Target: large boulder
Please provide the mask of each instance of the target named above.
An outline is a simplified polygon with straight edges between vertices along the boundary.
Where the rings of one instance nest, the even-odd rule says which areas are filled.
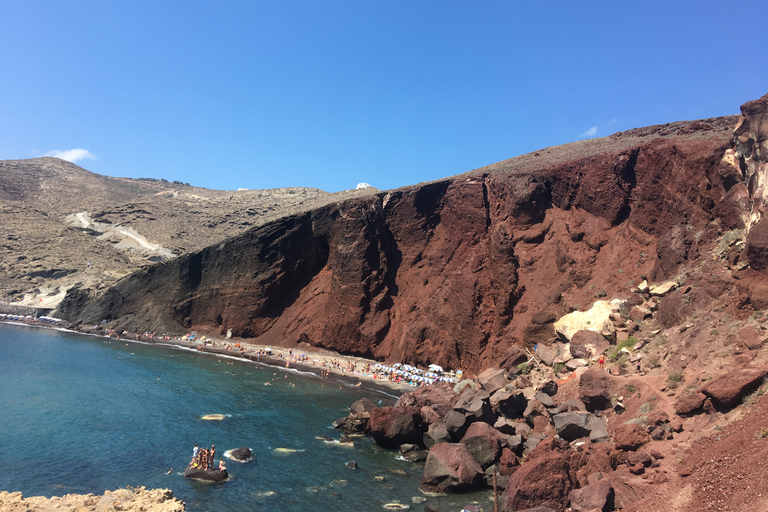
[[[504,512],[510,512],[543,506],[549,507],[557,512],[561,512],[566,509],[573,486],[570,473],[569,460],[569,451],[557,449],[551,450],[542,450],[539,454],[535,448],[529,455],[526,461],[512,474],[502,499],[503,508]]]
[[[518,366],[519,364],[527,361],[528,357],[524,350],[520,347],[516,346],[512,346],[506,350],[499,364],[499,368],[509,371]]]
[[[472,490],[482,481],[483,472],[466,446],[461,443],[439,443],[431,448],[425,463],[422,479],[422,488],[426,491],[452,492]]]
[[[375,442],[381,446],[389,448],[395,448],[405,443],[418,444],[423,442],[421,427],[421,418],[417,407],[381,407],[371,410],[368,425],[368,429]]]
[[[489,425],[482,422],[476,422],[469,427],[461,442],[466,445],[476,462],[485,470],[498,461],[501,451],[502,446],[506,443],[506,437]]]
[[[559,336],[569,343],[578,331],[584,330],[593,331],[601,334],[606,337],[612,338],[615,334],[615,327],[610,318],[612,312],[619,309],[622,305],[623,301],[617,299],[611,301],[597,300],[588,311],[575,311],[564,316],[555,322],[554,329]],[[571,352],[573,355],[573,350],[571,347]]]
[[[241,447],[231,450],[229,453],[229,458],[233,460],[241,462],[245,462],[249,461],[253,459],[253,455],[250,449],[246,447]]]
[[[718,377],[704,386],[700,391],[711,399],[719,408],[730,409],[738,405],[745,396],[754,391],[762,384],[763,380],[768,372],[768,369],[762,368],[747,368],[733,371],[732,371]]]
[[[370,416],[370,413],[366,412],[361,412],[359,413],[351,414],[334,422],[334,427],[347,435],[366,432]]]
[[[436,411],[441,418],[451,410],[458,397],[454,391],[452,383],[440,382],[428,386],[424,386],[411,393],[403,393],[394,406],[429,407]]]
[[[227,480],[229,476],[226,470],[222,470],[216,469],[206,470],[194,467],[190,464],[182,474],[186,478],[208,482],[222,482]]]
[[[573,336],[570,345],[570,352],[573,358],[582,358],[588,360],[598,356],[606,351],[610,346],[609,340],[599,333],[594,331],[586,330],[579,330]]]
[[[593,412],[600,410],[605,410],[611,406],[611,378],[606,372],[598,368],[593,368],[586,371],[581,375],[579,383],[579,392],[580,398],[588,411]]]
[[[364,398],[353,403],[350,407],[350,414],[368,413],[375,408],[375,404],[370,398]]]
[[[431,448],[437,444],[451,441],[451,435],[446,427],[446,425],[442,420],[429,425],[427,432],[424,433],[423,438],[423,443],[427,448]]]
[[[556,432],[564,439],[568,441],[573,441],[577,439],[589,436],[591,431],[590,426],[590,421],[593,415],[588,413],[574,412],[564,412],[553,416],[552,419]]]
[[[470,422],[481,421],[491,424],[495,421],[495,416],[490,405],[490,396],[488,392],[481,390],[474,390],[466,387],[454,405],[453,410],[465,413],[470,418]]]
[[[443,422],[447,431],[452,439],[459,441],[465,434],[469,426],[473,421],[466,413],[454,410],[449,412],[445,417]]]
[[[650,441],[651,439],[646,430],[641,426],[634,423],[618,425],[613,434],[613,440],[617,449],[628,451],[634,451]]]
[[[675,403],[675,410],[676,414],[684,416],[691,415],[701,411],[705,400],[707,399],[707,396],[702,393],[690,393],[692,394],[680,396]]]
[[[490,404],[494,412],[501,416],[508,418],[514,418],[520,415],[527,408],[527,399],[522,391],[512,391],[505,389],[500,389],[493,394],[490,398]]]
[[[607,479],[601,479],[595,483],[572,491],[570,495],[570,507],[575,512],[590,512],[596,510],[603,512],[608,512],[614,510],[615,493],[611,481]]]
[[[488,368],[478,375],[477,379],[482,389],[491,394],[507,385],[506,371],[499,369]]]

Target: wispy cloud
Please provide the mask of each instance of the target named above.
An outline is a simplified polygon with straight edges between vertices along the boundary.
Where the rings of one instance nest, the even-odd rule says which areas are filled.
[[[593,137],[597,134],[598,130],[598,126],[594,126],[589,129],[581,134],[580,137]]]
[[[56,157],[73,163],[86,159],[96,159],[96,157],[88,150],[80,148],[64,150],[55,150],[47,152],[44,156]]]

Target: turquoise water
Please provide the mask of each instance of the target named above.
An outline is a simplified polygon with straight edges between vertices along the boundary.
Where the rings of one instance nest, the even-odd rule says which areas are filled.
[[[255,510],[294,511],[382,510],[385,503],[400,502],[418,511],[430,503],[451,511],[484,497],[480,495],[429,497],[425,503],[414,504],[412,497],[425,497],[418,491],[423,465],[397,461],[395,452],[380,449],[367,438],[357,438],[354,449],[325,443],[315,436],[340,437],[331,427],[332,421],[347,414],[350,403],[366,396],[387,406],[394,401],[383,394],[323,380],[313,376],[185,350],[113,340],[52,330],[0,324],[0,468],[0,490],[21,491],[25,496],[97,493],[130,485],[172,489],[175,496],[185,501],[189,511]],[[247,445],[256,457],[250,464],[225,460],[231,480],[218,484],[204,484],[183,478],[180,473],[189,462],[195,442],[202,446],[217,445],[217,458],[227,450]],[[201,421],[204,414],[225,414],[224,421]],[[354,459],[360,468],[352,471],[344,466]]]

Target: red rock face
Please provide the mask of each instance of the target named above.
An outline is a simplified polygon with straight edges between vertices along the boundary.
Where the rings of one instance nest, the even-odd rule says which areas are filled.
[[[713,221],[721,210],[733,213],[734,201],[719,209],[732,185],[733,176],[722,170],[721,157],[731,146],[735,118],[721,118],[692,123],[679,123],[634,130],[606,138],[546,149],[446,180],[387,192],[375,197],[351,200],[280,220],[186,257],[154,266],[124,280],[94,299],[79,290],[72,290],[58,312],[67,319],[89,323],[115,318],[114,326],[134,331],[182,333],[191,329],[221,335],[231,329],[234,335],[270,345],[293,346],[300,342],[345,353],[422,365],[435,363],[444,367],[478,371],[501,359],[509,348],[546,337],[546,318],[589,305],[600,291],[615,293],[640,282],[643,274],[656,281],[676,274],[680,266],[700,256],[701,247],[720,235]]]

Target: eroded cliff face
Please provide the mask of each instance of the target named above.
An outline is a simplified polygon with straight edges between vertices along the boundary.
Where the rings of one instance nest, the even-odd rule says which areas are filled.
[[[552,337],[551,320],[570,310],[588,307],[595,299],[628,290],[643,280],[671,279],[703,258],[711,258],[710,252],[725,231],[745,229],[753,203],[743,162],[746,152],[733,146],[736,116],[638,129],[604,138],[545,149],[445,180],[338,203],[279,220],[193,254],[149,268],[123,280],[98,297],[85,290],[73,290],[62,303],[59,314],[76,322],[95,323],[107,318],[115,326],[133,331],[180,332],[191,330],[250,338],[265,344],[291,346],[301,343],[384,360],[478,370],[501,358],[509,346],[536,343]],[[701,293],[720,294],[723,286],[714,285]]]

